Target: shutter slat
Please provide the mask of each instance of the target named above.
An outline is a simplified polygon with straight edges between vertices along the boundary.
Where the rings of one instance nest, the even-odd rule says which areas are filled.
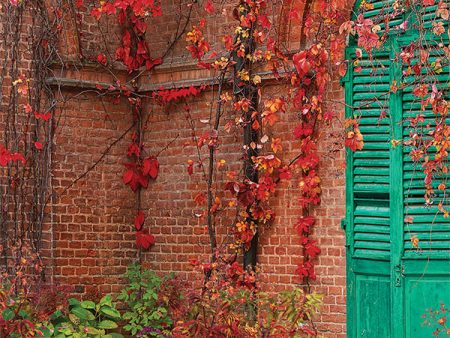
[[[423,250],[431,257],[436,254],[442,255],[444,253],[450,255],[450,218],[446,218],[442,211],[438,207],[439,202],[444,201],[444,208],[448,203],[444,192],[437,189],[440,183],[447,181],[448,177],[435,175],[431,185],[434,190],[434,196],[431,205],[427,205],[424,196],[426,192],[424,180],[425,176],[422,165],[423,159],[416,163],[411,158],[409,153],[416,148],[406,145],[403,149],[404,172],[403,176],[404,216],[411,219],[413,223],[405,223],[403,231],[405,256],[412,257]],[[437,123],[436,119],[442,120],[440,116],[436,116],[431,109],[431,105],[426,105],[422,111],[422,101],[431,95],[431,84],[435,85],[438,89],[443,91],[449,101],[449,62],[442,49],[433,48],[433,42],[429,42],[429,56],[426,66],[421,67],[422,76],[405,76],[402,82],[412,84],[403,89],[403,119],[405,120],[403,132],[404,140],[409,140],[414,133],[420,133],[427,136],[428,131],[433,131]],[[422,5],[416,4],[417,14],[421,16],[427,26],[435,17],[436,6],[421,7]],[[420,98],[411,93],[417,85],[413,82],[430,84],[428,89],[429,93],[425,98]],[[413,118],[420,114],[424,116],[424,122],[419,123],[415,130],[406,119]],[[435,159],[436,147],[429,147],[423,157],[428,156],[430,160]],[[432,63],[440,59],[442,66],[439,74],[434,73]],[[412,235],[419,239],[418,247],[414,247],[411,241]],[[416,52],[415,60],[411,61],[413,65],[418,62],[418,52]],[[450,118],[446,118],[445,122],[450,124]],[[431,138],[424,136],[425,141]],[[406,71],[407,65],[403,65]]]
[[[353,187],[354,199],[353,222],[353,241],[354,253],[355,257],[388,259],[390,254],[390,211],[389,204],[390,164],[389,158],[390,148],[390,138],[391,128],[390,123],[389,98],[390,82],[389,67],[391,63],[388,52],[374,54],[371,59],[365,54],[357,65],[363,68],[360,73],[353,72],[353,106],[357,108],[353,111],[359,123],[359,127],[364,139],[364,146],[362,150],[352,153],[353,163]],[[383,113],[389,117],[380,119]]]

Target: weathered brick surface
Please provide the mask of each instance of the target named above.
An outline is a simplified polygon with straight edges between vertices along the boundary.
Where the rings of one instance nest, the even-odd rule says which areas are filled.
[[[122,275],[129,263],[137,261],[139,254],[135,248],[133,223],[137,197],[122,181],[127,146],[130,140],[129,134],[108,149],[133,123],[132,114],[125,98],[118,105],[89,91],[79,94],[82,89],[65,86],[64,81],[59,89],[64,97],[77,96],[59,107],[52,168],[54,196],[50,207],[43,252],[45,256],[52,259],[53,276],[58,283],[74,285],[78,293],[117,292],[120,288]],[[141,195],[142,207],[146,214],[146,225],[156,237],[156,245],[148,252],[142,254],[142,263],[160,272],[173,271],[192,279],[193,273],[189,263],[190,258],[207,258],[209,251],[205,220],[196,216],[200,210],[192,200],[197,192],[205,189],[204,177],[198,167],[192,176],[187,175],[187,160],[197,160],[196,148],[193,144],[192,133],[182,104],[163,109],[150,101],[145,101],[144,111],[148,120],[145,133],[145,144],[148,155],[155,155],[172,142],[159,156],[160,175]],[[322,130],[319,146],[321,155],[320,174],[322,181],[322,205],[313,211],[319,218],[313,234],[322,251],[317,264],[317,281],[312,283],[313,290],[326,294],[319,328],[326,337],[345,337],[345,238],[340,226],[345,207],[344,152],[340,148],[339,125]],[[284,289],[298,282],[294,273],[296,266],[302,259],[301,248],[293,226],[302,211],[298,204],[298,180],[280,183],[272,202],[277,217],[273,226],[261,230],[258,258],[261,271],[261,283],[264,288],[275,291]],[[150,87],[158,84],[185,81],[186,85],[197,79],[208,78],[211,72],[194,68],[181,42],[170,54],[166,65],[151,76],[146,76],[140,85]],[[99,34],[97,23],[85,13],[81,13],[81,37],[74,33],[75,22],[68,20],[67,30],[59,47],[68,60],[75,60],[81,44],[87,59],[95,57],[104,41]],[[153,57],[158,57],[167,49],[167,42],[172,38],[179,12],[175,0],[172,11],[154,20],[149,30],[159,34],[148,34]],[[281,157],[287,161],[295,156],[298,145],[293,139],[292,130],[296,123],[296,114],[286,113],[281,116],[281,121],[267,134],[282,138],[284,149]],[[227,160],[226,170],[240,168],[242,138],[236,130],[228,134],[221,130],[222,143],[216,158]],[[59,78],[83,80],[93,83],[112,83],[114,78],[100,67],[84,67],[55,72]],[[190,111],[197,135],[201,135],[211,127],[199,120],[209,116],[212,91],[207,91],[190,102]],[[226,30],[234,25],[233,18],[209,17],[207,35],[214,46]],[[111,51],[115,49],[119,29],[109,19],[102,23],[103,33]],[[232,216],[225,214],[217,220],[221,239],[226,240]],[[336,78],[329,96],[334,101],[344,99]],[[293,27],[287,39],[292,46],[298,45],[299,27]],[[90,169],[101,158],[98,164],[70,188],[65,188]],[[267,91],[283,93],[283,87],[271,87]],[[341,121],[343,117],[343,105],[337,109]],[[199,13],[193,12],[194,22],[199,19]],[[226,116],[222,125],[229,120],[233,120],[233,116]],[[120,73],[121,81],[125,80],[127,74]],[[231,11],[228,5],[223,10]],[[224,181],[219,176],[218,184]]]

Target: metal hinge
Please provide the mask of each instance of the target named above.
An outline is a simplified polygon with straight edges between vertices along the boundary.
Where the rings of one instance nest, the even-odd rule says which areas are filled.
[[[399,287],[401,286],[401,282],[404,276],[405,269],[404,271],[404,265],[401,263],[394,266],[394,267],[395,287]]]
[[[344,218],[342,219],[341,220],[341,229],[345,231],[346,230],[347,222],[345,218]]]
[[[347,231],[347,227],[348,223],[347,224],[347,219],[343,218],[342,220],[341,218],[341,229],[344,230],[345,234],[346,244],[345,244],[348,249],[350,247],[349,232]]]

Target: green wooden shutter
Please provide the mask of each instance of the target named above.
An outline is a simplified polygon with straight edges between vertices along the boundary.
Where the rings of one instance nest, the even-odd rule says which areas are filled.
[[[362,334],[368,337],[389,337],[391,316],[390,283],[390,267],[391,245],[390,233],[391,221],[390,196],[390,149],[389,142],[391,133],[389,103],[390,71],[390,59],[388,51],[378,51],[371,60],[368,55],[364,55],[359,63],[350,67],[345,85],[347,105],[346,115],[359,121],[359,128],[364,137],[364,150],[353,152],[348,149],[347,174],[347,262],[348,336],[353,337]],[[351,49],[349,58],[354,59]],[[361,66],[361,72],[357,71]]]
[[[359,120],[360,130],[364,137],[364,147],[362,151],[358,151],[353,154],[353,225],[354,253],[357,257],[374,258],[389,258],[390,246],[390,232],[389,183],[390,179],[389,170],[390,163],[389,156],[390,123],[389,114],[389,96],[385,95],[389,90],[390,83],[389,70],[389,56],[387,52],[374,55],[376,61],[370,60],[368,56],[364,56],[358,66],[362,68],[361,72],[352,72],[354,117]],[[387,118],[379,118],[385,114]]]
[[[404,226],[404,256],[410,258],[421,257],[450,257],[450,218],[445,218],[442,212],[438,210],[437,204],[441,201],[448,205],[449,201],[444,192],[437,189],[438,185],[443,182],[448,184],[448,175],[434,178],[433,186],[435,193],[432,204],[426,207],[425,194],[424,175],[421,161],[415,162],[411,159],[410,152],[413,148],[407,145],[404,149],[404,181],[403,185],[404,197],[404,214],[407,221]],[[415,131],[409,126],[408,119],[413,118],[420,114],[424,114],[424,122],[419,123],[422,133],[426,134],[436,126],[436,116],[432,111],[429,104],[423,112],[421,109],[421,99],[413,94],[414,82],[419,80],[423,83],[433,84],[440,90],[444,90],[448,101],[450,102],[449,88],[448,83],[450,79],[448,66],[436,69],[439,74],[434,73],[432,66],[439,58],[443,64],[448,63],[443,51],[437,48],[429,48],[430,55],[428,67],[423,67],[422,74],[416,76],[412,75],[405,77],[404,82],[411,85],[404,89],[402,102],[404,125],[403,132],[405,141],[409,139]],[[416,248],[411,240],[414,237],[419,239],[419,244]],[[450,118],[446,121],[450,126]],[[432,41],[429,46],[433,46]],[[433,151],[430,155],[433,157]]]
[[[404,323],[403,333],[405,337],[423,337],[432,336],[432,332],[440,325],[435,322],[432,326],[422,325],[422,316],[430,310],[437,310],[443,303],[448,307],[450,303],[450,218],[445,218],[443,212],[438,210],[437,204],[441,201],[448,210],[450,200],[445,194],[437,189],[439,183],[444,182],[448,185],[448,175],[442,175],[434,178],[433,186],[435,193],[432,204],[427,205],[424,197],[425,193],[424,175],[422,166],[423,160],[415,163],[410,157],[411,146],[404,146],[403,151],[403,215],[408,221],[403,222],[403,245],[402,258],[400,262],[401,272],[401,288],[405,299],[400,303],[403,308],[400,315]],[[435,36],[436,40],[424,40],[422,45],[429,49],[430,56],[427,66],[422,68],[420,75],[404,76],[403,83],[409,86],[404,89],[401,101],[403,122],[403,140],[407,142],[415,132],[408,122],[408,118],[414,118],[420,114],[424,114],[424,122],[419,123],[421,134],[425,135],[436,126],[436,116],[428,105],[423,111],[421,105],[422,99],[415,96],[412,92],[417,83],[425,83],[435,86],[444,93],[446,100],[450,103],[449,87],[448,82],[450,78],[449,60],[444,54],[441,48],[436,48],[441,39]],[[412,238],[420,239],[417,246],[413,245]],[[442,62],[443,68],[435,66],[438,59]],[[416,63],[419,58],[417,54],[411,65]],[[433,159],[433,147],[428,154]],[[446,123],[450,125],[450,119],[446,118]],[[406,66],[402,70],[407,71]]]
[[[422,7],[420,0],[414,3],[414,10],[399,12],[391,17],[389,34],[385,43],[392,51],[374,51],[372,58],[365,56],[358,66],[363,67],[360,72],[355,72],[355,66],[349,68],[345,83],[346,99],[346,117],[359,119],[360,129],[364,137],[364,149],[355,153],[347,151],[346,231],[347,247],[347,337],[430,337],[439,324],[423,325],[423,315],[432,309],[436,310],[443,304],[450,307],[450,218],[446,218],[438,209],[437,203],[447,197],[444,207],[448,208],[450,197],[436,189],[435,204],[425,205],[425,189],[423,169],[421,163],[414,163],[409,156],[411,148],[402,144],[411,137],[407,119],[424,113],[425,119],[421,126],[424,135],[436,125],[435,118],[429,106],[423,113],[420,100],[412,92],[417,83],[425,81],[442,89],[450,103],[450,61],[442,53],[442,48],[435,48],[437,44],[448,45],[447,33],[437,36],[432,33],[433,22],[443,21],[436,17],[436,6]],[[430,51],[429,67],[423,67],[420,76],[407,76],[408,66],[403,64],[399,55],[401,51],[419,41]],[[365,1],[374,7],[356,4],[355,13],[371,19],[383,28],[378,34],[385,34],[382,18],[394,1]],[[347,59],[354,60],[355,39],[351,41],[352,47],[348,48]],[[429,31],[422,35],[414,28],[423,23]],[[399,30],[398,25],[408,19],[408,31]],[[444,179],[450,187],[448,177],[435,178],[434,188]],[[392,82],[396,80],[397,91],[390,91]],[[443,67],[439,68],[435,63],[440,57]],[[416,248],[412,238],[420,239]],[[379,119],[382,112],[386,114],[385,118]],[[446,121],[450,126],[450,117]]]
[[[399,1],[393,0],[369,0],[367,1],[359,1],[357,14],[363,14],[365,19],[370,19],[381,27],[380,34],[385,34],[385,24],[384,20],[387,14],[389,16],[389,20],[388,24],[389,28],[389,33],[398,33],[402,30],[398,27],[405,21],[405,13],[403,5],[398,6],[397,9],[394,9],[393,5]]]
[[[442,22],[446,27],[448,24],[448,20],[444,20],[439,16],[437,14],[439,0],[434,1],[437,4],[430,6],[423,6],[421,1],[416,3],[415,6],[414,14],[417,18],[414,19],[418,22],[423,22],[423,28],[431,32],[433,26],[433,22],[435,23]],[[443,3],[449,4],[450,2],[449,0],[444,0]]]

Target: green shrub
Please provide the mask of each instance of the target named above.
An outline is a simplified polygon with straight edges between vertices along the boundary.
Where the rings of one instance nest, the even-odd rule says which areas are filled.
[[[141,333],[141,337],[154,337],[163,336],[157,332],[166,332],[172,327],[173,323],[169,313],[169,307],[168,302],[159,295],[163,284],[168,282],[174,275],[169,275],[163,278],[158,277],[154,272],[146,269],[142,271],[139,265],[131,265],[125,275],[127,281],[127,285],[121,292],[118,299],[124,302],[126,307],[126,311],[122,316],[128,323],[122,328],[129,332],[134,336],[141,332],[145,328],[151,327],[155,329],[155,333]]]
[[[50,321],[42,330],[44,337],[51,337],[62,338],[66,337],[81,338],[115,338],[124,337],[120,334],[109,331],[118,328],[117,322],[121,319],[121,315],[112,301],[110,295],[105,295],[97,304],[91,300],[80,301],[73,298],[69,299],[69,310],[67,314],[60,310],[56,311],[50,318]]]

